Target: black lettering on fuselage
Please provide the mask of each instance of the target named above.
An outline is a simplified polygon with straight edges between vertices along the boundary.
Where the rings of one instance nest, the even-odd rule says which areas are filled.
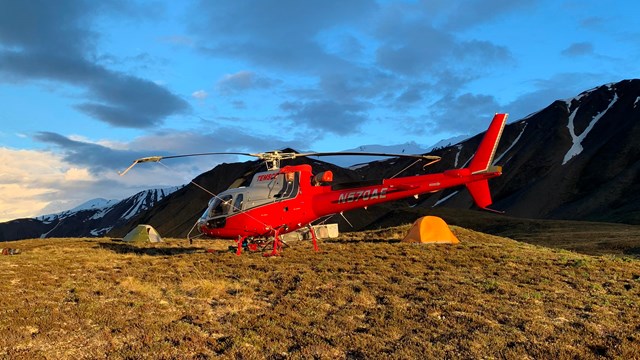
[[[369,190],[359,190],[347,192],[343,192],[339,194],[338,204],[356,202],[361,201],[366,201],[378,199],[385,199],[388,188],[384,187],[384,188]]]

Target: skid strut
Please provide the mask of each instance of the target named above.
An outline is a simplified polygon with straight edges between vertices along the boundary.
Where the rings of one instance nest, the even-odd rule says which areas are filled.
[[[237,246],[236,255],[239,256],[241,255],[242,251],[243,244],[247,237],[248,236],[238,236],[238,240],[236,240]]]
[[[313,247],[315,252],[319,252],[319,248],[317,244],[317,237],[315,231],[311,225],[308,226],[312,239]]]

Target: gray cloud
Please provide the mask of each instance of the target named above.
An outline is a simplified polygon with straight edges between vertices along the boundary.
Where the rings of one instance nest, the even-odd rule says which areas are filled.
[[[548,79],[538,79],[531,82],[535,89],[519,97],[511,103],[505,106],[510,111],[510,120],[517,120],[523,118],[531,113],[541,110],[552,103],[556,100],[572,98],[585,90],[602,84],[603,80],[601,75],[593,73],[561,73],[555,75]]]
[[[212,5],[203,0],[192,11],[191,33],[194,47],[210,56],[240,59],[262,69],[288,72],[316,79],[315,85],[289,90],[289,97],[281,106],[286,118],[304,123],[307,127],[335,133],[357,128],[369,119],[367,112],[373,107],[404,111],[419,104],[436,101],[446,95],[461,91],[468,82],[485,75],[500,66],[511,65],[514,61],[508,49],[486,40],[462,40],[455,31],[483,23],[487,20],[531,5],[530,1],[515,5],[502,0],[469,3],[476,13],[467,15],[467,3],[453,2],[385,3],[328,1],[313,3],[284,0],[268,3],[241,1]],[[256,73],[237,73],[217,85],[219,89],[228,92],[258,87],[252,78]],[[362,37],[373,39],[373,47],[365,48],[360,41]]]
[[[409,87],[397,97],[396,102],[397,106],[399,106],[420,103],[423,99],[422,92],[425,90],[420,88],[422,87],[416,86]]]
[[[41,142],[51,144],[55,146],[61,150],[63,154],[63,160],[71,164],[75,164],[88,167],[93,174],[99,174],[106,171],[112,171],[122,169],[124,165],[129,165],[134,159],[149,155],[142,152],[126,150],[116,150],[101,145],[69,139],[69,138],[59,134],[51,132],[39,132],[34,135],[34,139]],[[157,155],[166,155],[166,151],[165,153]]]
[[[241,71],[233,74],[228,74],[218,81],[216,85],[217,89],[224,94],[231,94],[244,91],[256,89],[267,89],[272,87],[281,82],[264,76],[261,76],[251,71]]]
[[[198,153],[205,152],[223,152],[227,151],[236,152],[261,152],[280,149],[287,146],[302,147],[306,142],[298,140],[290,140],[279,138],[277,134],[269,134],[269,136],[265,136],[261,133],[247,132],[236,126],[225,126],[216,128],[212,131],[201,131],[197,130],[189,131],[182,131],[166,130],[158,132],[138,138],[129,144],[132,149],[148,149],[147,153],[158,147],[158,144],[162,144],[162,148],[172,154]]]
[[[538,2],[534,0],[522,0],[518,1],[502,0],[474,0],[470,1],[460,1],[434,2],[440,5],[442,14],[445,18],[443,24],[443,28],[456,30],[465,29],[481,24],[489,22],[497,18],[514,11],[533,8]],[[435,3],[432,1],[424,0],[422,4],[429,3]]]
[[[594,54],[594,48],[592,43],[588,42],[580,42],[578,43],[574,43],[572,44],[561,52],[562,55],[570,57],[575,57],[579,56],[592,55]]]
[[[443,132],[447,131],[455,133],[472,134],[485,130],[488,123],[493,114],[500,111],[500,106],[492,96],[466,93],[459,96],[447,95],[435,103],[431,108],[427,117],[435,123],[435,128]]]
[[[240,110],[246,109],[247,107],[246,103],[244,101],[238,100],[234,100],[236,101],[232,101],[232,104],[233,108]]]
[[[403,14],[397,18],[387,19],[378,30],[378,36],[384,43],[377,49],[376,56],[378,64],[384,68],[406,76],[427,75],[433,77],[437,76],[437,72],[446,69],[468,72],[483,72],[489,66],[493,67],[507,63],[513,59],[507,48],[495,45],[487,41],[462,41],[458,39],[451,33],[436,28],[429,24],[417,21],[413,22],[407,22]]]
[[[323,31],[344,24],[351,24],[358,19],[365,17],[377,8],[375,4],[365,0],[358,0],[345,2],[339,0],[304,2],[293,0],[285,0],[273,2],[258,2],[242,1],[221,2],[213,6],[207,1],[200,1],[193,10],[191,29],[199,40],[199,48],[207,54],[220,57],[240,57],[260,66],[269,66],[281,69],[300,71],[307,73],[315,73],[328,70],[336,66],[344,66],[348,64],[336,56],[327,53],[316,39]]]
[[[97,34],[89,30],[93,19],[105,12],[116,12],[120,14],[139,16],[139,12],[122,2],[99,3],[61,0],[53,2],[4,1],[1,7],[0,18],[0,43],[5,46],[0,51],[0,71],[5,79],[16,82],[39,80],[50,80],[72,85],[85,89],[90,100],[77,105],[78,109],[99,120],[120,127],[144,128],[160,124],[168,116],[187,112],[190,108],[187,102],[164,88],[152,82],[124,73],[111,71],[89,60],[93,55]]]
[[[266,139],[260,134],[247,133],[236,127],[220,127],[212,131],[186,131],[166,130],[160,131],[137,138],[128,144],[126,150],[114,149],[98,144],[82,141],[74,140],[54,132],[38,132],[32,137],[37,141],[51,145],[62,154],[62,159],[66,162],[80,166],[87,167],[93,175],[125,169],[133,160],[143,157],[210,152],[261,152],[280,149],[292,146],[299,149],[303,149],[308,145],[303,141],[291,141],[271,135]],[[212,157],[213,161],[205,161],[195,158],[177,159],[171,160],[171,164],[183,167],[193,167],[197,168],[195,175],[210,168],[208,164],[226,161],[239,161],[236,155]]]
[[[598,30],[609,25],[609,22],[605,19],[601,17],[595,16],[591,16],[593,17],[588,17],[580,21],[580,25],[585,28],[588,29],[594,30]]]
[[[371,105],[364,103],[344,103],[327,100],[322,101],[296,102],[286,102],[280,105],[281,109],[288,113],[291,120],[307,125],[310,128],[315,128],[327,131],[334,134],[358,132],[361,125],[366,122],[368,118],[366,112]]]

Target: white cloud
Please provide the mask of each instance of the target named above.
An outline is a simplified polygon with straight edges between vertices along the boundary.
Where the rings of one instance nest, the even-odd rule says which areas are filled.
[[[2,176],[0,183],[0,221],[6,221],[17,218],[32,217],[36,215],[52,201],[48,200],[56,195],[59,191],[57,184],[64,182],[74,183],[82,181],[90,181],[94,180],[86,169],[78,168],[71,168],[62,161],[59,156],[49,152],[29,150],[16,150],[0,147],[0,172]]]
[[[89,169],[83,168],[70,168],[63,174],[64,178],[64,180],[69,181],[89,181],[93,180],[91,175],[88,170]]]
[[[21,150],[0,147],[0,222],[58,212],[70,209],[88,200],[95,198],[121,199],[132,195],[144,189],[185,184],[191,179],[179,165],[174,170],[155,164],[143,164],[122,178],[114,171],[96,175],[86,166],[64,162],[62,155],[47,151]],[[123,168],[129,164],[123,164]]]
[[[191,94],[192,97],[199,100],[203,100],[207,98],[209,94],[204,90],[197,90]]]

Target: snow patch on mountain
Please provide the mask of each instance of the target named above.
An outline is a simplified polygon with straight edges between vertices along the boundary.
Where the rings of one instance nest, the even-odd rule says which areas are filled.
[[[494,165],[498,163],[504,156],[506,154],[517,144],[525,130],[528,123],[525,123],[525,124],[520,133],[509,147],[498,157],[493,161],[492,165]]]
[[[106,233],[110,231],[113,227],[105,227],[107,228],[98,229],[94,229],[90,231],[90,233],[92,236],[96,236],[96,237],[105,235]]]
[[[614,92],[614,97],[609,104],[607,108],[603,111],[594,116],[591,121],[587,128],[579,135],[575,135],[574,123],[574,119],[577,112],[580,107],[576,108],[570,115],[567,127],[572,138],[572,146],[565,155],[563,160],[562,165],[565,165],[569,160],[578,155],[583,151],[582,142],[595,125],[617,101],[619,96]]]
[[[115,199],[109,200],[102,198],[97,198],[88,201],[74,208],[67,211],[72,212],[76,212],[86,210],[94,210],[104,208],[115,204],[121,200]]]
[[[459,156],[463,147],[463,145],[462,144],[458,144],[457,146],[456,144],[457,152],[455,156],[454,167],[455,168],[457,168],[459,159]]]
[[[457,190],[455,191],[443,198],[439,200],[433,205],[431,206],[432,208],[436,207],[445,202],[460,192]]]

